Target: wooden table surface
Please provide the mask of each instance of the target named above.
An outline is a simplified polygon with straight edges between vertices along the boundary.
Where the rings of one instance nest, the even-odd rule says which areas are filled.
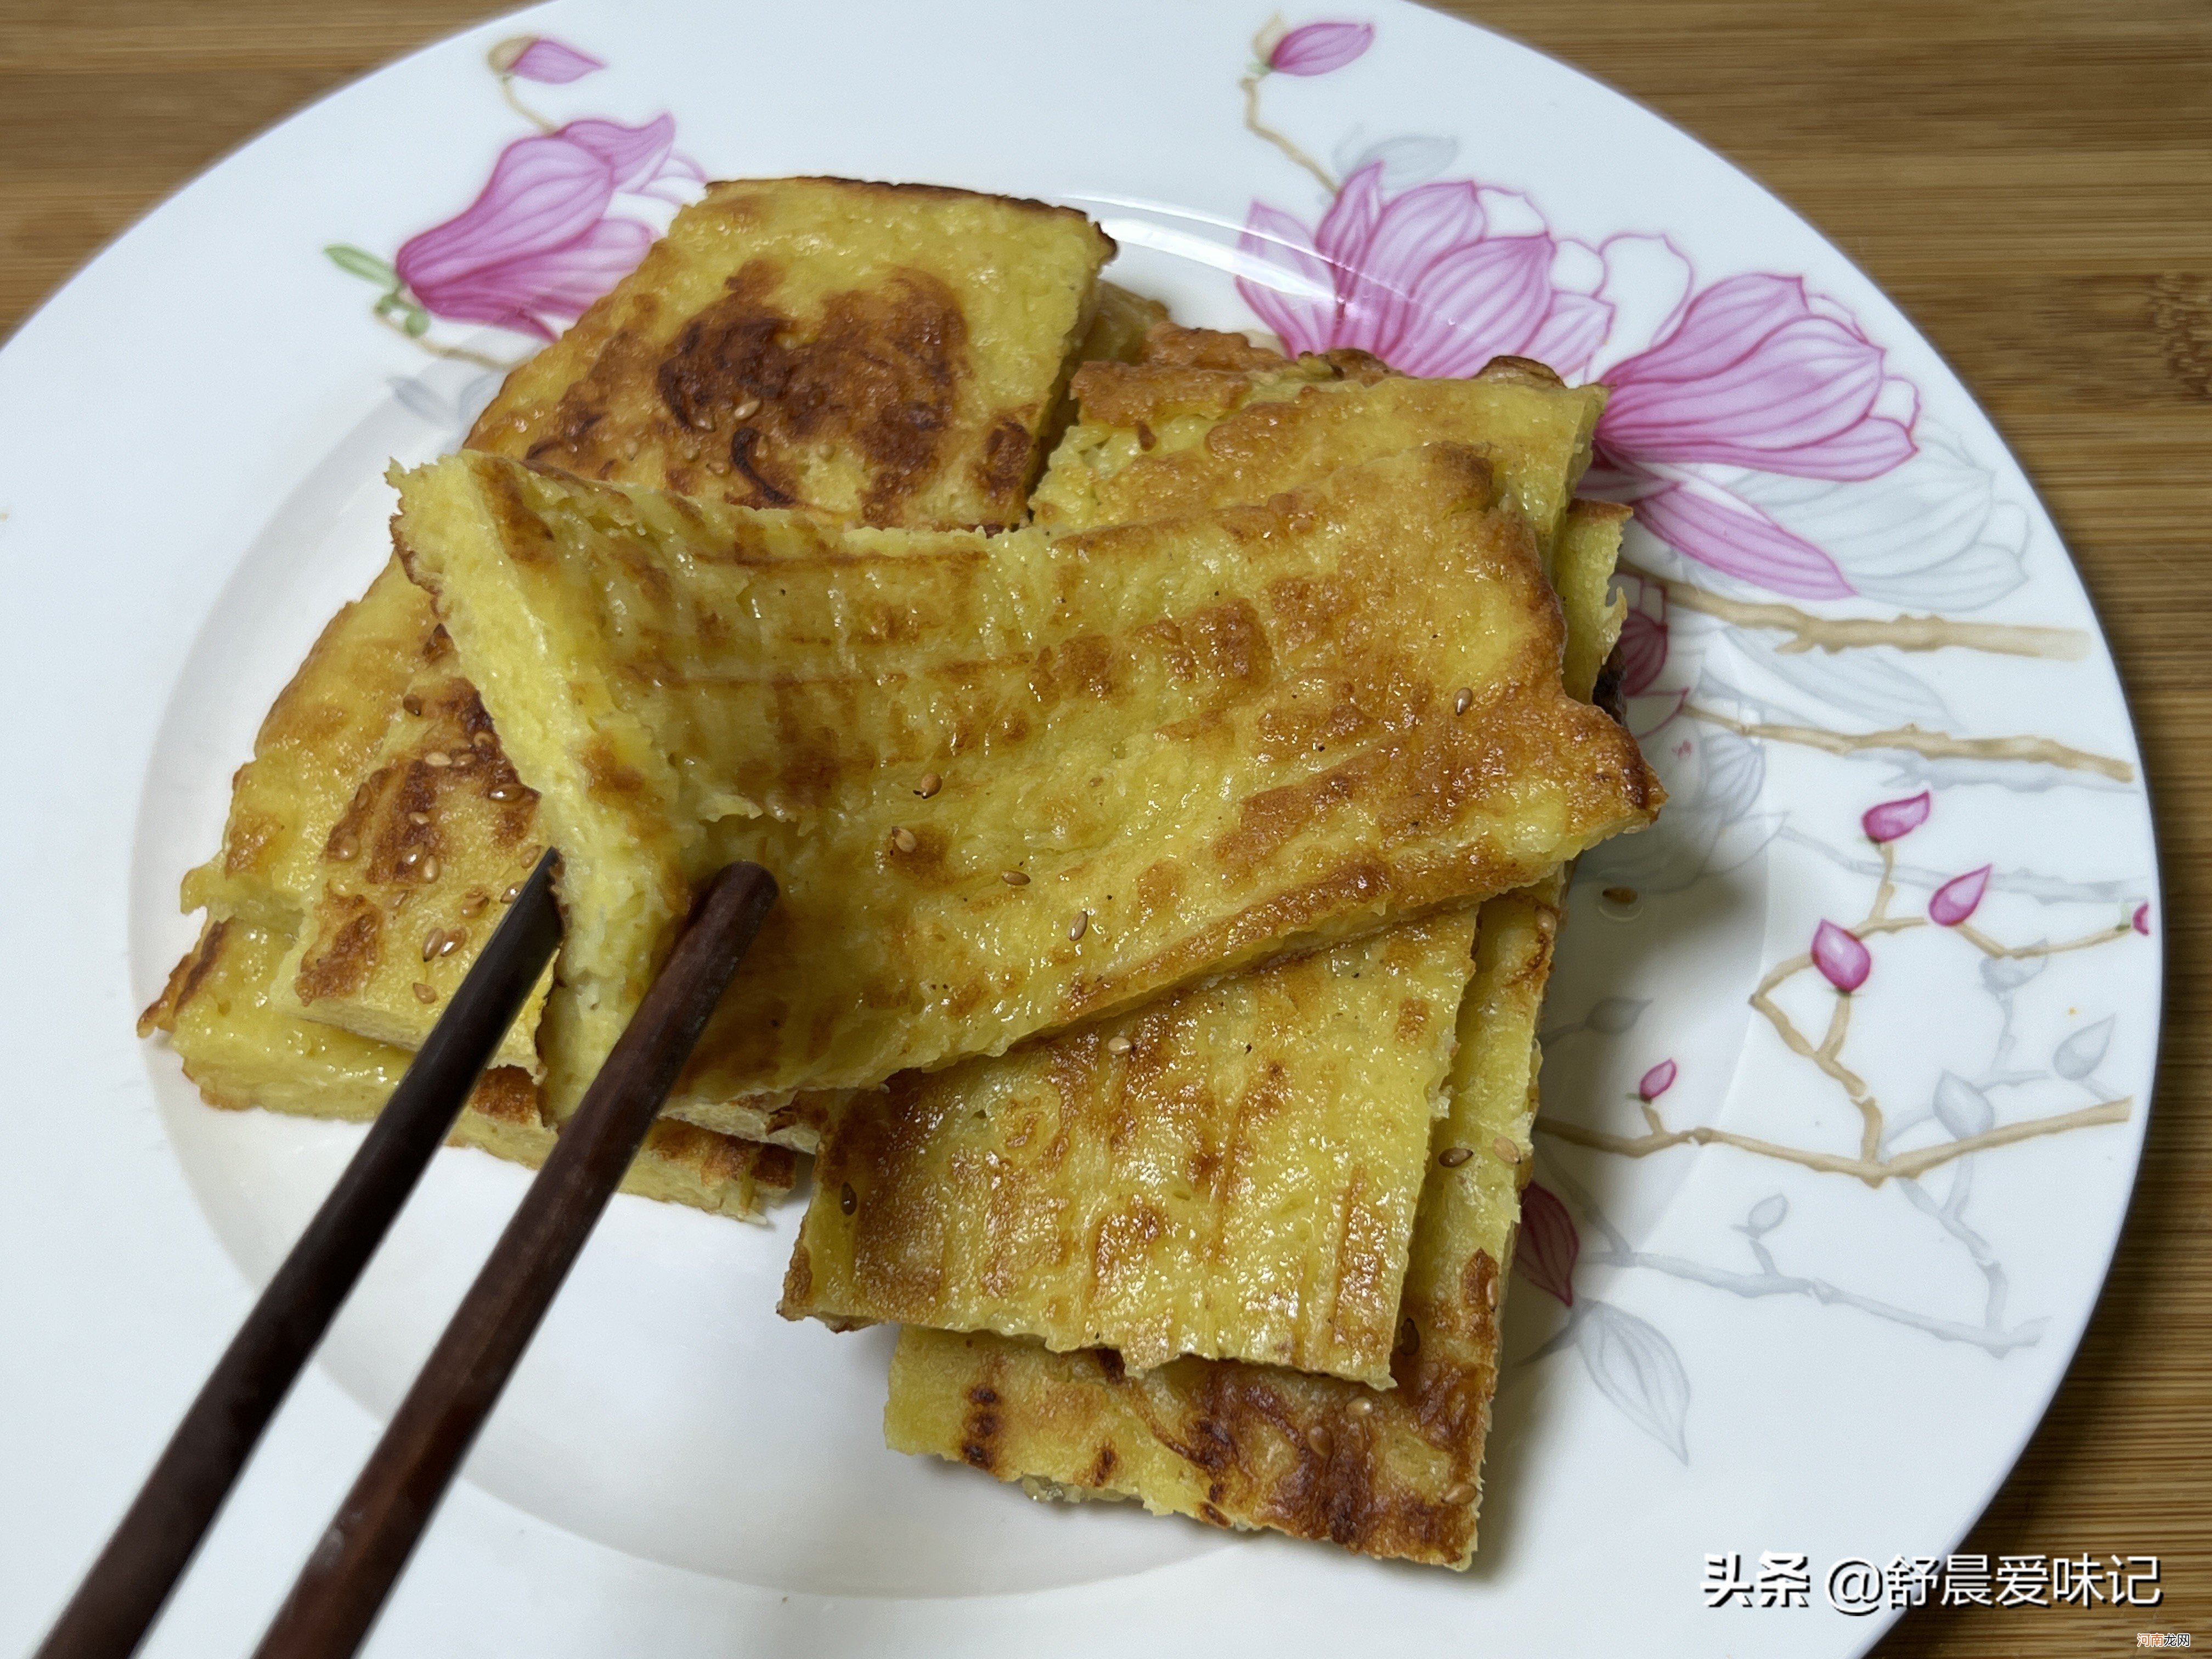
[[[2212,766],[2191,733],[2212,732],[2206,523],[2212,519],[2212,5],[2194,0],[1465,0],[1447,8],[1529,41],[1654,106],[1762,179],[1834,239],[1911,314],[1980,398],[2045,496],[2104,618],[2138,719],[2162,843],[2168,982],[2161,1068],[2140,1181],[2109,1284],[2054,1408],[1965,1547],[1981,1553],[2158,1554],[2168,1593],[2162,1609],[1929,1610],[1908,1616],[1876,1650],[1882,1656],[2086,1656],[2133,1648],[2139,1628],[2212,1632],[2212,1145],[2207,1045],[2208,878],[2212,878]],[[499,9],[463,0],[334,0],[313,10],[271,0],[0,0],[0,339],[104,243],[212,160],[334,85]]]

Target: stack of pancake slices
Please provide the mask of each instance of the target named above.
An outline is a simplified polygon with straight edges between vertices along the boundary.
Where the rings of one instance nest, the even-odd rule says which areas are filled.
[[[897,1322],[886,1438],[1053,1496],[1135,1498],[1150,1509],[1455,1567],[1472,1556],[1504,1290],[1536,1103],[1535,1026],[1570,861],[1656,815],[1662,793],[1629,735],[1591,700],[1623,614],[1607,589],[1626,509],[1574,498],[1606,393],[1509,357],[1463,380],[1410,379],[1356,351],[1289,358],[1241,336],[1188,328],[1098,277],[1114,245],[1078,212],[947,189],[809,179],[718,184],[566,336],[513,373],[457,454],[400,471],[392,562],[322,633],[239,771],[222,850],[182,886],[204,929],[148,1014],[210,1103],[357,1120],[375,1114],[542,850],[561,851],[562,951],[465,1110],[453,1139],[529,1164],[541,1161],[648,985],[703,878],[738,857],[772,871],[782,894],[627,1181],[629,1191],[751,1218],[814,1158],[781,1310],[839,1329]]]

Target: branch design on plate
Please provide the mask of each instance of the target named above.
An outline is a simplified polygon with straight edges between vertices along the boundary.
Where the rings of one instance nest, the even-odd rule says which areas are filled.
[[[1526,1188],[1515,1271],[1570,1309],[1569,1324],[1531,1355],[1535,1358],[1572,1343],[1602,1391],[1633,1421],[1686,1460],[1683,1424],[1662,1413],[1679,1399],[1686,1413],[1687,1387],[1649,1382],[1681,1366],[1664,1334],[1640,1321],[1638,1364],[1601,1371],[1589,1346],[1606,1333],[1583,1325],[1573,1278],[1578,1267],[1648,1270],[1752,1298],[1796,1294],[1983,1349],[1996,1358],[2040,1340],[2045,1319],[2007,1322],[2009,1280],[1996,1253],[1966,1218],[1979,1155],[2021,1141],[2128,1119],[2134,1105],[2097,1078],[2118,1023],[2112,1014],[2080,1024],[2053,1047],[2046,1066],[2021,1065],[2013,1000],[2054,958],[2148,935],[2148,902],[2123,904],[2113,921],[2063,938],[2008,945],[1973,921],[1999,877],[1990,863],[1941,877],[1916,870],[1909,882],[1929,889],[1920,914],[1899,914],[1899,844],[1932,817],[1936,799],[1929,791],[1876,803],[1862,815],[1861,830],[1875,851],[1875,887],[1864,915],[1848,926],[1822,920],[1805,950],[1768,969],[1752,1002],[1787,1048],[1841,1091],[1859,1116],[1858,1145],[1849,1151],[1782,1142],[1705,1125],[1669,1127],[1660,1103],[1682,1074],[1671,1056],[1648,1067],[1633,1093],[1646,1128],[1641,1135],[1613,1134],[1547,1114],[1534,1126],[1549,1140],[1637,1160],[1680,1146],[1722,1146],[1814,1172],[1850,1176],[1875,1188],[1891,1182],[1967,1257],[1984,1285],[1979,1320],[1927,1312],[1844,1287],[1826,1276],[1782,1269],[1764,1239],[1787,1218],[1790,1200],[1779,1192],[1760,1200],[1735,1230],[1745,1237],[1755,1271],[1635,1249],[1565,1168],[1547,1157],[1543,1176],[1568,1195],[1606,1245],[1584,1251],[1572,1211],[1540,1181]],[[1903,1114],[1888,1114],[1844,1054],[1856,997],[1878,973],[1881,942],[1929,927],[1958,940],[1978,958],[1978,985],[2000,1012],[1997,1036],[1988,1062],[1972,1078],[1940,1068],[1924,1107]],[[2055,1083],[2081,1092],[2087,1104],[1998,1119],[1996,1091]],[[1779,1000],[1784,986],[1799,977],[1825,981],[1830,1018],[1817,1042]],[[1623,1035],[1636,1025],[1644,1005],[1616,997],[1597,1003],[1583,1021],[1547,1030],[1547,1042],[1583,1030]],[[2053,894],[2054,900],[2112,904],[2112,896],[2094,891]],[[1948,1166],[1948,1188],[1938,1197],[1922,1178]]]
[[[522,36],[499,42],[486,56],[505,100],[538,131],[506,144],[472,203],[454,216],[407,240],[390,260],[353,245],[334,244],[324,251],[337,268],[380,289],[370,309],[377,320],[434,354],[504,373],[517,364],[432,337],[433,319],[489,325],[548,342],[636,265],[665,225],[666,210],[693,195],[705,177],[697,165],[675,149],[675,119],[665,113],[636,126],[596,116],[555,124],[523,102],[515,83],[563,86],[605,68],[600,60],[548,36]]]
[[[1684,892],[1780,845],[1807,850],[1871,888],[1863,908],[1810,924],[1802,949],[1759,968],[1749,1003],[1790,1058],[1850,1105],[1847,1146],[1684,1122],[1661,1104],[1684,1073],[1674,1056],[1647,1064],[1633,1092],[1642,1132],[1620,1133],[1545,1115],[1546,1182],[1528,1187],[1515,1270],[1569,1310],[1540,1355],[1572,1346],[1600,1390],[1636,1425],[1686,1461],[1689,1376],[1671,1340],[1647,1320],[1576,1287],[1578,1270],[1641,1269],[1753,1297],[1800,1295],[2002,1355],[2040,1340],[2044,1321],[2008,1322],[2005,1270],[1966,1215],[1979,1164],[2005,1146],[2127,1120],[2134,1103],[2094,1078],[2117,1025],[2110,1016],[2070,1031],[2038,1066],[2018,1063],[2014,999],[2055,959],[2124,945],[2149,931],[2145,880],[2084,878],[1983,860],[1966,870],[1901,863],[1899,845],[1960,787],[1996,788],[2014,796],[2139,788],[2132,763],[2041,732],[1975,730],[1950,707],[1962,678],[1917,666],[1942,652],[2051,673],[2093,654],[2087,630],[1975,617],[2027,586],[2028,513],[1939,421],[1854,312],[1786,271],[1707,275],[1662,230],[1566,235],[1528,193],[1450,173],[1459,145],[1439,135],[1346,136],[1322,167],[1313,146],[1264,118],[1261,100],[1274,76],[1325,76],[1389,44],[1347,21],[1274,21],[1255,36],[1243,124],[1321,188],[1315,212],[1254,198],[1243,226],[1240,295],[1291,352],[1360,348],[1408,374],[1466,375],[1501,354],[1539,358],[1570,380],[1612,387],[1584,489],[1634,508],[1617,586],[1630,605],[1620,652],[1629,721],[1671,793],[1653,831],[1605,847],[1585,862],[1616,921],[1639,915],[1643,896]],[[1749,1260],[1727,1265],[1635,1249],[1559,1161],[1560,1148],[1635,1162],[1677,1147],[1716,1145],[1806,1172],[1900,1193],[1932,1226],[1931,1250],[1963,1253],[1984,1285],[1979,1318],[1927,1312],[1777,1261],[1773,1237],[1790,1217],[1788,1195],[1771,1194],[1735,1225]],[[1952,944],[1998,1016],[1995,1054],[1969,1077],[1929,1056],[1934,1082],[1921,1109],[1887,1109],[1851,1050],[1918,1065],[1865,999],[1903,938],[1932,931]],[[1792,755],[1795,773],[1833,762],[1856,797],[1901,789],[1864,811],[1856,852],[1791,823],[1806,807],[1770,763]],[[2012,945],[1977,922],[1985,897],[2103,909],[2052,938]],[[1650,1002],[1610,994],[1542,1036],[1623,1044]],[[1994,1096],[2033,1085],[2063,1097],[2001,1115]],[[1583,1250],[1577,1210],[1603,1246]]]

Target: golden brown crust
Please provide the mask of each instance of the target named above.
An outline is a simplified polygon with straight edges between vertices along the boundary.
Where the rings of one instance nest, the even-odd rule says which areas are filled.
[[[1069,360],[1091,319],[1096,274],[1113,245],[1078,212],[1031,202],[931,186],[799,179],[719,183],[681,215],[635,271],[592,307],[564,337],[514,374],[468,436],[471,448],[755,507],[810,507],[872,524],[1006,525],[1018,520]]]
[[[425,612],[419,665],[388,717],[385,735],[294,891],[295,948],[271,994],[289,1011],[407,1048],[419,1045],[496,926],[507,898],[528,875],[544,848],[536,797],[515,775],[474,686],[458,674],[450,638]],[[535,1067],[534,1035],[544,988],[507,1034],[498,1057],[508,1065]]]
[[[257,734],[252,757],[236,772],[222,846],[214,859],[187,874],[183,884],[183,908],[206,908],[217,919],[238,916],[261,926],[289,927],[295,921],[325,834],[356,783],[367,772],[408,684],[420,670],[434,625],[427,599],[394,564],[386,567],[361,599],[341,608],[271,706]]]
[[[1467,909],[1162,999],[1120,1018],[933,1073],[906,1073],[852,1101],[825,1141],[781,1311],[844,1323],[890,1321],[1036,1335],[1055,1350],[1109,1345],[1137,1370],[1187,1353],[1234,1356],[1386,1383],[1408,1240],[1435,1109],[1452,1058],[1456,1010],[1473,967],[1474,914]]]
[[[234,921],[210,922],[149,1014],[155,1028],[167,1031],[185,1072],[208,1103],[229,1110],[260,1107],[294,1115],[359,1121],[375,1116],[411,1060],[409,1052],[333,1027],[303,1020],[276,1006],[269,992],[287,951],[284,937]],[[658,1123],[625,1176],[624,1190],[734,1216],[757,1217],[763,1191],[787,1190],[795,1178],[793,1154],[679,1124]],[[556,1138],[543,1113],[541,1091],[525,1068],[495,1065],[477,1082],[455,1122],[450,1141],[532,1166],[542,1163]]]
[[[1477,975],[1461,1012],[1450,1112],[1434,1127],[1388,1389],[1245,1362],[1184,1358],[1139,1375],[1110,1351],[1053,1354],[1030,1340],[907,1328],[894,1359],[885,1437],[895,1449],[933,1454],[1059,1494],[1121,1495],[1222,1527],[1270,1528],[1372,1555],[1463,1568],[1474,1549],[1481,1465],[1497,1374],[1498,1309],[1533,1109],[1534,1029],[1558,917],[1547,894],[1522,893],[1490,901],[1477,924]],[[1491,1150],[1500,1139],[1516,1149],[1510,1164]]]
[[[1031,502],[1036,523],[1055,528],[1139,521],[1234,502],[1257,501],[1340,469],[1422,444],[1447,441],[1476,447],[1493,461],[1506,495],[1534,526],[1547,558],[1589,451],[1605,394],[1600,386],[1567,390],[1547,368],[1520,359],[1498,358],[1469,380],[1428,380],[1393,374],[1361,354],[1335,353],[1240,370],[1156,363],[1086,365],[1074,383],[1082,398],[1082,417],[1062,438]]]
[[[227,921],[210,921],[204,924],[200,939],[171,969],[161,994],[139,1016],[136,1027],[137,1035],[143,1039],[156,1031],[173,1032],[179,1013],[198,994],[221,954],[223,938],[231,923]]]
[[[1620,728],[1561,690],[1561,617],[1522,520],[1493,507],[1483,459],[1446,445],[1374,462],[1261,505],[1051,540],[1023,532],[994,542],[850,532],[842,552],[820,556],[820,528],[617,491],[463,456],[404,478],[407,538],[441,587],[441,605],[526,780],[564,793],[554,839],[629,895],[681,890],[696,861],[742,854],[776,870],[785,890],[672,1103],[677,1114],[720,1129],[720,1104],[774,1108],[798,1089],[862,1087],[1118,1008],[1199,976],[1349,937],[1533,879],[1559,859],[1650,816],[1658,787]],[[629,934],[569,935],[564,975],[605,945],[598,1009],[611,1019],[678,911],[656,917],[595,897],[570,908],[638,921]],[[472,479],[500,470],[559,533],[556,563],[516,563]],[[608,742],[652,788],[614,801],[592,788],[581,758]],[[714,780],[713,817],[692,816],[690,778]],[[681,603],[665,598],[653,572],[683,566]],[[912,781],[934,771],[945,787],[922,801]],[[740,525],[767,544],[750,552],[731,544]],[[1091,920],[1081,942],[1066,935],[1078,909]]]
[[[1289,362],[1283,353],[1255,343],[1242,333],[1182,326],[1164,319],[1147,331],[1140,353],[1133,361],[1150,365],[1238,372],[1279,369]]]

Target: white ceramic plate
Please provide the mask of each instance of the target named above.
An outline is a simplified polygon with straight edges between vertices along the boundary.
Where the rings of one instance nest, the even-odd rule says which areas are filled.
[[[1513,44],[1404,5],[1300,15],[1271,34],[1262,0],[811,6],[573,1],[475,30],[313,106],[206,175],[94,262],[0,355],[0,550],[8,571],[5,1028],[11,1095],[0,1128],[0,1646],[31,1641],[104,1534],[236,1319],[355,1142],[347,1130],[207,1109],[130,1023],[191,936],[174,883],[216,840],[231,768],[318,626],[384,557],[382,465],[450,447],[506,363],[612,276],[699,176],[830,173],[955,183],[1084,205],[1121,242],[1115,276],[1200,322],[1372,349],[1414,372],[1462,373],[1504,349],[1613,383],[1603,484],[1637,503],[1629,709],[1674,798],[1661,824],[1585,866],[1547,1009],[1545,1134],[1513,1297],[1478,1564],[1462,1577],[1104,1508],[1066,1512],[879,1444],[885,1334],[838,1338],[771,1311],[794,1213],[765,1231],[617,1200],[378,1633],[379,1652],[1116,1652],[1169,1638],[1279,1654],[1359,1651],[1380,1628],[1409,1650],[1856,1653],[1893,1614],[1826,1606],[1831,1564],[1944,1555],[1985,1502],[2041,1413],[2090,1310],[2128,1194],[2147,1110],[2160,971],[2154,859],[2135,744],[2109,659],[2064,550],[2002,442],[1924,341],[1834,248],[1729,166],[1621,98]],[[161,1652],[247,1646],[525,1182],[518,1170],[447,1152],[383,1252],[160,1636]],[[1806,1555],[1809,1607],[1707,1609],[1705,1556]]]

